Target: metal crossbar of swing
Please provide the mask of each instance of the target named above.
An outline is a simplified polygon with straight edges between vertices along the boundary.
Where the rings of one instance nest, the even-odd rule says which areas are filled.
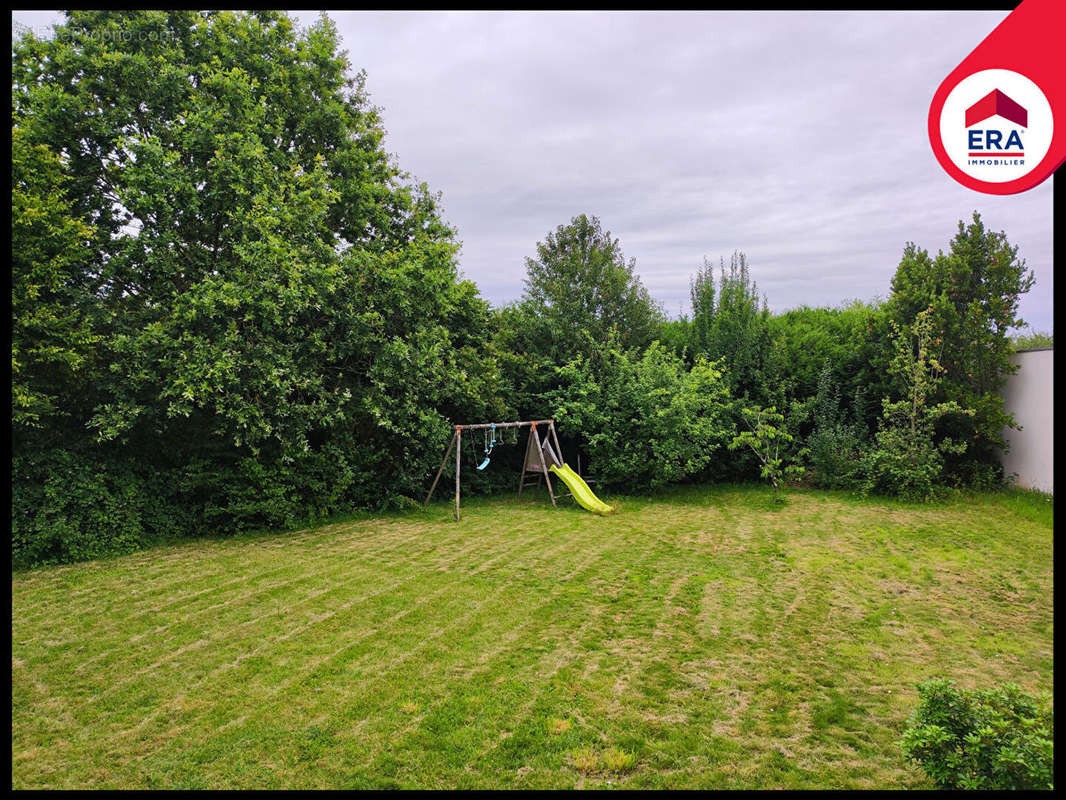
[[[553,419],[494,423],[483,423],[467,425],[455,425],[453,435],[440,466],[424,502],[424,507],[428,505],[442,475],[453,447],[455,448],[455,520],[460,521],[460,478],[461,466],[460,459],[463,431],[490,429],[531,427],[524,458],[518,492],[519,498],[525,484],[525,477],[528,472],[538,473],[538,485],[541,478],[545,481],[553,506],[556,506],[556,496],[552,487],[547,463],[544,456],[545,450],[556,466],[562,466],[561,451]],[[550,435],[546,434],[542,440],[537,431],[538,425],[547,427]]]

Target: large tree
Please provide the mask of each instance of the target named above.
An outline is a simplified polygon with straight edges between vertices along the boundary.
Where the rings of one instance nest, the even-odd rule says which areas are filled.
[[[498,406],[494,363],[487,351],[489,309],[472,284],[457,278],[455,234],[440,218],[435,197],[400,170],[384,150],[380,114],[368,101],[362,73],[353,75],[333,24],[325,17],[303,32],[282,12],[72,11],[50,40],[25,35],[13,44],[14,207],[16,368],[16,455],[41,466],[46,447],[88,448],[107,464],[121,458],[149,472],[173,470],[172,484],[220,524],[259,524],[416,495],[448,430],[446,418],[483,414]],[[25,468],[21,524],[39,524],[45,489],[56,470]]]
[[[544,332],[556,357],[563,363],[587,348],[581,343],[590,341],[603,342],[611,329],[617,330],[623,348],[644,348],[656,336],[662,314],[635,272],[635,259],[625,260],[618,240],[605,230],[597,217],[582,214],[573,218],[568,225],[560,225],[537,245],[537,258],[526,258],[527,273],[523,301],[543,322]]]
[[[940,422],[941,433],[957,441],[965,439],[969,445],[965,453],[948,455],[948,470],[964,481],[985,480],[995,475],[1004,445],[1003,430],[1014,421],[1006,412],[1000,391],[1008,375],[1017,369],[1011,362],[1012,347],[1008,331],[1024,324],[1018,313],[1020,296],[1030,290],[1034,277],[1004,233],[988,230],[976,211],[969,225],[961,221],[947,253],[941,252],[934,258],[913,243],[908,243],[892,282],[892,293],[888,303],[889,317],[902,327],[912,325],[920,312],[931,308],[932,325],[932,352],[946,371],[934,399],[938,402],[953,400],[976,412],[972,417],[948,416]]]
[[[643,349],[659,334],[663,315],[635,273],[635,260],[625,261],[619,244],[594,216],[578,215],[567,225],[560,225],[537,244],[537,258],[526,258],[525,290],[520,300],[501,309],[496,343],[503,374],[509,384],[508,395],[519,416],[545,416],[550,393],[559,386],[558,369],[578,357],[586,356],[610,337],[623,349]]]

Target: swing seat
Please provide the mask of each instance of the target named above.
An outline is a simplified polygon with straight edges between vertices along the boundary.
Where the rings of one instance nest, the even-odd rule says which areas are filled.
[[[477,466],[477,470],[482,470],[488,466],[490,462],[490,457],[486,457],[481,464]]]

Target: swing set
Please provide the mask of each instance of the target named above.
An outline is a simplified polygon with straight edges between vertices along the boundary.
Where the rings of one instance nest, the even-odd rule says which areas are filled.
[[[527,475],[535,475],[535,483],[545,482],[553,507],[557,506],[556,497],[549,474],[554,473],[567,487],[574,498],[581,506],[597,514],[609,513],[613,508],[597,498],[585,481],[562,460],[559,442],[553,419],[544,420],[456,425],[444,457],[424,502],[424,507],[428,505],[442,475],[453,448],[455,449],[455,520],[460,521],[460,496],[461,452],[463,432],[482,430],[484,436],[483,461],[475,468],[480,471],[488,467],[494,447],[504,443],[502,430],[514,429],[516,444],[519,436],[519,429],[529,427],[529,433],[518,491],[519,499],[523,488],[534,483],[533,479],[527,480]]]

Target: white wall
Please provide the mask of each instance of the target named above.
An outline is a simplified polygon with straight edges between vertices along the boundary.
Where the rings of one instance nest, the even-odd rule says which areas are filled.
[[[1003,393],[1006,411],[1014,414],[1016,423],[1022,426],[1022,430],[1005,429],[1004,436],[1010,444],[1009,452],[1002,458],[1005,474],[1017,473],[1016,484],[1022,487],[1053,493],[1053,349],[1021,351],[1013,356],[1013,361],[1020,365],[1018,372],[1008,377]]]

